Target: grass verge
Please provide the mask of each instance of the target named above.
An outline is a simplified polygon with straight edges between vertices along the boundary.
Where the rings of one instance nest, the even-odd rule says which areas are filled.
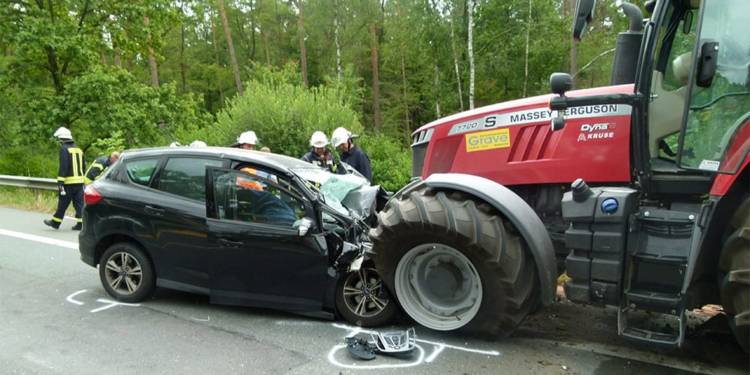
[[[54,191],[31,189],[24,188],[8,187],[0,187],[0,206],[52,214],[55,210],[57,205],[57,193]],[[74,212],[71,204],[68,212]]]

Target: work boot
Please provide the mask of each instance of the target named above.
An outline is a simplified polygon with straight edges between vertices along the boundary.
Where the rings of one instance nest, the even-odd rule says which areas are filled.
[[[61,224],[57,222],[50,219],[46,219],[42,222],[44,222],[44,224],[54,229],[58,229],[60,225]]]
[[[78,231],[82,230],[82,223],[78,222],[80,223],[76,223],[72,228],[72,230],[76,230]]]

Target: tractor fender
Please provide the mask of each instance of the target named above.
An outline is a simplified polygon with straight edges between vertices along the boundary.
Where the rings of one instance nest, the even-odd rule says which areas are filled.
[[[446,174],[432,174],[422,182],[431,188],[456,190],[471,195],[492,205],[516,227],[526,242],[536,264],[539,277],[542,303],[546,306],[553,302],[556,292],[556,259],[552,242],[544,225],[536,213],[522,198],[506,187],[489,179],[473,175],[453,173]]]

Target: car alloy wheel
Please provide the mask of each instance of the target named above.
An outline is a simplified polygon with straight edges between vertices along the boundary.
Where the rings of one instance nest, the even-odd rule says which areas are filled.
[[[105,264],[105,277],[106,281],[111,288],[118,293],[124,295],[131,295],[137,292],[142,285],[143,277],[143,271],[141,265],[136,258],[126,252],[115,252],[107,260]]]
[[[344,301],[348,309],[358,316],[366,318],[376,316],[384,311],[391,301],[383,291],[384,286],[381,279],[375,270],[366,268],[362,268],[357,272],[352,273],[345,279],[343,290]]]

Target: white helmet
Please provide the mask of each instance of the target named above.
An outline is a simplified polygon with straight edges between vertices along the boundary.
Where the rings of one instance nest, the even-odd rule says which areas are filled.
[[[190,147],[207,147],[207,145],[205,142],[198,140],[194,140],[196,141],[191,142],[189,146]]]
[[[342,127],[338,127],[340,128],[336,128],[332,134],[331,141],[333,147],[338,147],[338,146],[347,142],[352,138],[352,133]]]
[[[53,136],[59,139],[68,139],[72,140],[72,135],[69,129],[68,129],[64,127],[60,127],[54,132]]]
[[[312,135],[310,139],[310,146],[317,148],[322,148],[328,145],[329,143],[327,136],[321,131],[317,131],[312,134]]]
[[[256,145],[258,141],[258,139],[254,131],[248,131],[241,133],[239,137],[237,139],[237,143],[241,145],[242,144],[247,144]]]

